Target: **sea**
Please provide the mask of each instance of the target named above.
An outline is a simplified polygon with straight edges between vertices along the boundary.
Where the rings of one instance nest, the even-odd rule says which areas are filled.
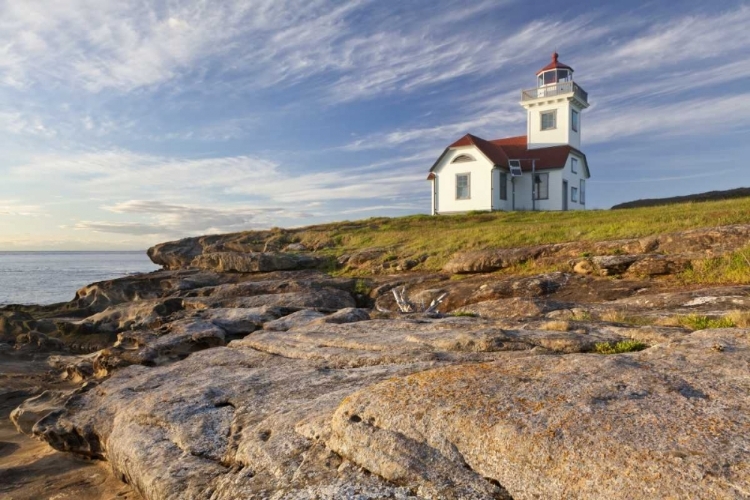
[[[77,290],[86,285],[96,282],[139,273],[147,273],[160,268],[151,262],[145,251],[77,252],[40,251],[36,252],[0,252],[0,306],[11,304],[49,304],[73,300]]]

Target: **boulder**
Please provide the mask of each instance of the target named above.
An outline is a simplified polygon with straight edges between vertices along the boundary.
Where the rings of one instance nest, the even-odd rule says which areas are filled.
[[[231,335],[248,334],[258,329],[262,328],[265,323],[273,321],[283,315],[283,311],[278,308],[268,307],[258,307],[254,308],[228,308],[208,309],[201,316]]]
[[[46,390],[40,394],[25,400],[22,404],[11,412],[10,419],[19,432],[28,435],[32,435],[32,430],[34,426],[38,421],[52,412],[61,410],[68,399],[76,391]]]
[[[596,256],[591,258],[592,263],[602,276],[609,276],[622,274],[627,271],[630,266],[640,258],[636,255],[609,255],[607,256]]]
[[[449,262],[443,267],[443,271],[454,274],[475,273],[482,273],[491,272],[537,258],[543,254],[545,247],[525,247],[523,248],[497,249],[483,250],[459,253],[453,256]]]
[[[638,276],[652,276],[676,274],[687,270],[690,266],[690,259],[679,256],[657,255],[651,255],[639,260],[631,265],[628,269],[628,273]]]
[[[103,311],[88,317],[76,323],[87,331],[96,332],[118,332],[126,330],[142,328],[156,328],[164,322],[166,317],[184,308],[182,299],[177,298],[169,299],[152,299],[121,303],[109,307]]]
[[[320,318],[324,318],[326,315],[318,311],[310,309],[303,309],[275,320],[266,323],[263,325],[264,330],[275,331],[286,331],[301,326],[305,325]]]
[[[368,310],[357,308],[344,308],[334,313],[319,319],[314,322],[317,323],[332,323],[336,324],[351,323],[361,321],[369,320],[370,316]]]
[[[576,262],[573,267],[573,271],[578,274],[588,275],[594,272],[595,268],[591,261],[587,259],[583,259]]]
[[[147,255],[155,264],[160,265],[165,269],[173,270],[185,268],[197,257],[202,254],[204,246],[201,238],[186,238],[181,240],[163,243],[154,246],[147,250]]]

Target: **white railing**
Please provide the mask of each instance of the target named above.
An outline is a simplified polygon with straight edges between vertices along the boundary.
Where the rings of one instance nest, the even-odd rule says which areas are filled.
[[[579,86],[573,82],[562,82],[556,84],[548,85],[541,87],[522,91],[522,101],[525,101],[539,98],[552,97],[559,95],[573,93],[585,102],[587,102],[587,93]]]

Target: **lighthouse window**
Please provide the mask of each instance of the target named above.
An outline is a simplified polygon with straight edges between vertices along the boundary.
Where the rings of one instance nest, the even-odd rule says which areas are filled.
[[[578,171],[578,159],[576,158],[571,158],[571,169],[572,173],[577,173]]]
[[[456,174],[456,199],[461,200],[470,199],[470,174],[466,173],[467,174]]]
[[[550,111],[546,112],[541,112],[541,130],[548,130],[556,128],[556,111]]]
[[[572,112],[572,129],[575,133],[579,131],[579,112],[574,110]]]
[[[500,172],[500,199],[503,200],[507,200],[507,174],[503,172]]]
[[[585,204],[585,180],[581,179],[580,182],[580,202],[581,204]]]
[[[543,74],[544,78],[544,82],[546,86],[546,84],[551,84],[556,83],[556,71],[552,70],[554,71],[548,71]]]
[[[578,201],[578,188],[574,187],[571,187],[571,201],[576,202]]]
[[[533,194],[535,200],[543,200],[549,198],[549,174],[536,174],[534,177],[534,181]]]

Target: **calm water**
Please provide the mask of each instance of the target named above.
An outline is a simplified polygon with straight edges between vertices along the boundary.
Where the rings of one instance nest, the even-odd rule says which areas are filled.
[[[72,300],[77,290],[90,283],[142,272],[149,272],[160,268],[151,262],[144,251],[136,252],[0,252],[0,305],[12,303],[29,304],[47,304]]]

